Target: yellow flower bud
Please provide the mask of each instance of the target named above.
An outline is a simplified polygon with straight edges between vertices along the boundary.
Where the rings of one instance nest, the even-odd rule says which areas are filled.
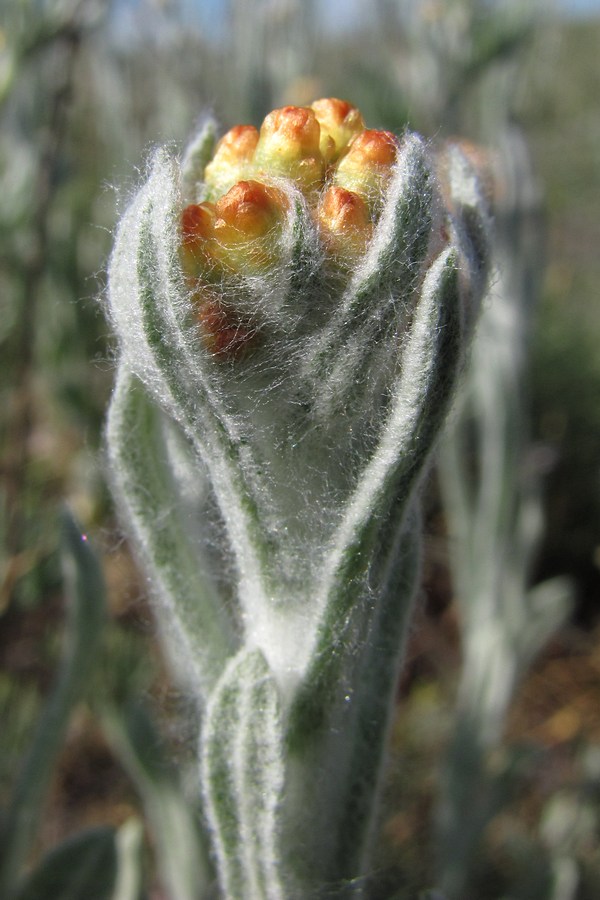
[[[371,209],[376,209],[396,159],[398,145],[396,137],[389,131],[365,130],[357,135],[351,143],[347,152],[338,163],[334,176],[334,183],[364,197]]]
[[[223,136],[217,145],[213,158],[206,167],[204,175],[209,197],[215,198],[225,193],[237,182],[250,176],[254,152],[257,145],[259,136],[256,127],[249,125],[240,125],[234,127]]]
[[[288,106],[273,111],[264,119],[254,157],[254,164],[256,172],[285,177],[296,182],[301,189],[311,191],[320,186],[323,180],[325,166],[320,150],[320,127],[313,110],[305,107]]]
[[[323,195],[317,209],[317,215],[323,239],[329,252],[339,258],[338,263],[350,256],[349,263],[364,251],[372,232],[369,211],[364,199],[357,194],[332,184]]]
[[[365,130],[365,123],[359,110],[346,101],[335,98],[325,98],[316,101],[311,105],[320,127],[320,151],[327,165],[336,161],[344,151],[355,136]]]
[[[262,271],[274,262],[277,251],[277,230],[281,223],[286,209],[287,202],[282,192],[275,188],[256,181],[240,181],[215,203],[215,219],[213,225],[213,232],[216,243],[215,254],[223,267],[232,271],[251,274]]]

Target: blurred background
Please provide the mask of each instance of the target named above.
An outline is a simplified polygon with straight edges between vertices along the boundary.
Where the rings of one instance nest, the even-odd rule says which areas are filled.
[[[167,143],[179,149],[202,117],[213,112],[225,129],[238,121],[256,124],[273,107],[337,95],[358,105],[370,127],[419,130],[436,146],[449,137],[465,137],[490,173],[497,223],[497,267],[485,309],[506,310],[503,318],[486,317],[485,347],[476,353],[448,443],[465,449],[468,465],[459,474],[443,459],[426,492],[427,526],[423,589],[399,700],[372,897],[411,896],[439,881],[451,897],[574,900],[600,897],[600,214],[600,1],[547,2],[498,0],[117,0],[0,0],[0,45],[0,535],[0,802],[4,804],[60,666],[66,600],[61,566],[60,511],[67,503],[102,559],[109,614],[95,666],[69,715],[27,857],[30,862],[82,827],[141,821],[145,883],[150,897],[179,900],[160,867],[160,844],[135,767],[114,736],[123,709],[142,700],[169,767],[175,759],[183,796],[194,737],[185,728],[185,700],[165,670],[142,578],[119,528],[107,486],[101,431],[114,373],[114,347],[103,309],[104,276],[117,218],[137,184],[152,146]],[[522,652],[507,641],[505,665],[516,670],[502,698],[495,697],[493,736],[480,741],[488,797],[469,847],[451,847],[457,820],[453,742],[462,707],[474,702],[464,684],[477,681],[466,650],[478,638],[462,541],[476,525],[473,509],[458,516],[451,486],[470,477],[477,491],[492,481],[517,518],[496,520],[489,547],[505,542],[498,579],[511,576],[515,597],[495,596],[497,626],[512,609],[535,634]],[[501,473],[476,457],[488,434],[483,409],[506,452]],[[465,876],[459,889],[446,872],[448,855],[464,859]],[[544,584],[555,588],[531,601],[530,590]],[[489,347],[507,350],[496,369]],[[473,401],[484,382],[486,402]]]

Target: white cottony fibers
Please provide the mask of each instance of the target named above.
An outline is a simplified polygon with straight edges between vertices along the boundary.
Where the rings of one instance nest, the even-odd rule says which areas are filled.
[[[405,248],[396,247],[395,259],[391,260],[385,258],[390,251],[390,244],[398,229],[397,222],[398,214],[403,212],[402,203],[406,208],[405,213],[415,216],[420,206],[424,221],[421,227],[429,230],[434,215],[438,215],[439,211],[434,205],[433,186],[430,182],[427,155],[423,140],[418,135],[407,135],[402,143],[386,195],[384,204],[373,239],[362,263],[357,267],[347,299],[352,298],[352,287],[355,287],[368,276],[379,273],[383,262],[395,264],[400,260],[405,264],[408,277],[418,275],[418,271],[410,271],[410,256],[411,244],[415,239],[415,234],[408,231],[408,221],[403,223],[407,230],[401,236],[405,242]]]
[[[339,378],[342,372],[346,391],[351,388],[360,372],[356,361],[369,350],[376,334],[374,328],[384,315],[392,313],[392,319],[401,334],[417,296],[415,287],[423,262],[423,249],[427,247],[438,213],[436,197],[423,140],[415,135],[407,135],[400,148],[381,214],[371,242],[362,261],[357,264],[350,281],[328,323],[304,349],[305,363],[314,371],[316,361],[340,352],[341,347],[347,354],[353,341],[356,349],[349,353],[352,365],[343,367],[342,360],[335,370]],[[337,384],[334,391],[347,403],[348,398]],[[364,317],[368,319],[368,327],[357,328],[357,321]]]
[[[458,306],[454,312],[455,321],[440,322],[440,297],[445,285],[444,279],[455,281],[456,253],[451,248],[440,255],[427,274],[422,291],[422,300],[416,311],[404,349],[398,385],[393,393],[394,403],[382,425],[381,438],[374,454],[367,462],[357,482],[357,487],[343,508],[340,523],[329,543],[319,583],[315,584],[314,620],[309,619],[306,612],[296,615],[271,609],[248,625],[248,633],[262,650],[283,686],[298,680],[310,661],[319,623],[343,556],[349,546],[355,541],[390,484],[399,456],[409,460],[423,452],[419,445],[419,427],[425,399],[429,391],[435,390],[437,349],[454,336],[439,329],[459,329]]]
[[[242,814],[244,825],[242,829],[242,843],[245,854],[245,870],[252,873],[248,893],[250,897],[263,895],[270,900],[280,900],[283,894],[279,881],[277,838],[277,812],[279,798],[283,789],[284,775],[283,759],[279,745],[280,735],[278,728],[276,697],[273,691],[260,709],[264,716],[264,727],[257,728],[250,693],[248,689],[241,699],[241,725],[233,751],[233,763],[236,775],[237,794],[242,798]],[[255,743],[254,752],[264,762],[256,775],[258,799],[246,786],[248,775],[248,749],[243,740],[244,734],[252,734]],[[261,679],[266,688],[269,676],[265,673]],[[257,801],[264,806],[257,810]],[[261,871],[255,872],[259,863]]]
[[[410,338],[404,347],[403,362],[398,385],[394,393],[394,403],[383,426],[383,433],[376,453],[365,468],[355,493],[348,504],[336,534],[332,550],[328,558],[326,571],[331,573],[324,583],[326,590],[342,554],[368,517],[382,492],[399,456],[410,459],[411,454],[418,454],[418,428],[425,398],[435,374],[435,345],[444,336],[439,334],[439,298],[443,276],[448,268],[455,268],[454,251],[446,250],[436,261],[428,272],[422,292],[423,301],[416,311],[415,318],[410,330]]]
[[[300,185],[260,171],[264,184],[239,183],[244,202],[231,213],[235,189],[215,204],[188,208],[191,231],[183,241],[183,194],[193,204],[205,195],[201,174],[214,140],[209,124],[184,157],[183,173],[165,151],[156,153],[148,180],[127,209],[118,231],[109,277],[109,308],[121,346],[120,369],[107,435],[116,491],[169,626],[171,651],[185,669],[203,713],[200,752],[205,812],[223,895],[230,900],[295,900],[356,878],[365,864],[394,684],[411,608],[419,557],[418,488],[450,403],[485,277],[488,221],[473,170],[458,149],[453,150],[450,184],[439,190],[431,156],[420,137],[408,134],[391,147],[396,162],[382,178],[371,212],[359,195],[341,194],[359,219],[332,242],[317,210],[329,183],[303,194]],[[220,214],[220,241],[210,242],[210,227]],[[364,227],[364,251],[358,253],[354,228]],[[390,152],[389,137],[379,135],[378,152]],[[310,111],[299,110],[291,118],[310,124]]]

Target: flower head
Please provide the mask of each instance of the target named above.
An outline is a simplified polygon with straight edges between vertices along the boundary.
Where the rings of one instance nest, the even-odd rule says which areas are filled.
[[[346,149],[352,140],[365,129],[365,123],[359,110],[346,101],[335,98],[326,98],[314,102],[311,107],[314,112],[320,127],[320,147],[322,155],[328,164],[337,160]]]
[[[187,205],[181,216],[181,259],[185,274],[191,281],[195,302],[202,304],[234,275],[244,280],[287,268],[289,277],[294,253],[300,251],[298,242],[312,234],[312,248],[304,254],[314,261],[324,258],[327,271],[347,277],[354,265],[366,253],[384,203],[385,195],[398,155],[400,141],[389,132],[367,130],[359,109],[339,98],[323,98],[306,107],[287,106],[268,113],[259,130],[247,124],[231,128],[218,143],[202,174],[201,203]],[[254,311],[246,307],[244,314],[258,328],[269,290],[266,284]],[[199,317],[204,331],[213,336],[224,316],[211,314]],[[224,329],[229,330],[237,304],[233,299]],[[209,339],[208,347],[231,346],[231,342]]]
[[[324,243],[330,253],[343,263],[346,257],[349,264],[365,251],[369,239],[372,235],[372,224],[368,207],[364,199],[358,194],[336,185],[331,185],[321,196],[317,210],[318,220]]]
[[[234,272],[245,272],[264,271],[277,255],[277,226],[281,224],[286,206],[285,195],[276,188],[256,181],[239,181],[222,197],[215,204],[215,218],[212,225],[212,232],[216,245],[215,255],[224,267]]]
[[[310,191],[319,187],[324,175],[324,161],[320,151],[320,127],[314,112],[309,108],[288,106],[275,110],[267,115],[262,125],[254,157],[254,163],[257,170],[265,176],[279,175],[290,179],[298,184],[302,190]]]
[[[335,184],[357,193],[363,197],[372,208],[379,205],[387,182],[397,158],[398,139],[390,131],[363,130],[352,142],[347,152],[340,161],[334,175]]]
[[[213,157],[206,167],[204,173],[204,179],[209,197],[217,197],[227,192],[236,182],[248,177],[251,173],[252,161],[259,138],[257,129],[250,125],[238,125],[228,131],[218,143]]]

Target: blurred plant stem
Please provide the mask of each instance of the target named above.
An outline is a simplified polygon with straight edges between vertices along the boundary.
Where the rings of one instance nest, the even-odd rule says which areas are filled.
[[[531,571],[544,525],[538,474],[529,440],[527,389],[528,349],[544,260],[540,197],[531,169],[526,143],[520,133],[512,129],[499,138],[495,179],[496,218],[495,273],[476,339],[459,411],[441,446],[439,471],[451,542],[451,560],[460,620],[463,659],[453,737],[444,763],[438,818],[438,862],[442,887],[452,900],[474,895],[472,877],[477,869],[484,829],[506,801],[502,772],[490,770],[490,753],[499,748],[507,711],[519,681],[556,629],[561,625],[569,608],[569,586],[560,578],[530,588]]]
[[[491,4],[483,0],[455,0],[423,2],[392,0],[378,0],[375,4],[382,50],[388,62],[382,77],[394,80],[420,127],[429,133],[444,133],[471,137],[494,134],[499,122],[508,120],[514,107],[516,77],[539,16],[536,0],[530,3],[507,0],[503,3]],[[491,93],[494,102],[488,103]]]
[[[0,586],[0,613],[10,604],[16,582],[36,556],[26,550],[27,513],[23,503],[31,460],[30,439],[36,416],[34,375],[36,367],[35,350],[39,307],[43,301],[43,286],[51,237],[50,221],[66,129],[76,63],[83,39],[84,26],[81,15],[87,0],[81,0],[71,11],[70,15],[43,45],[44,55],[52,53],[45,82],[46,91],[43,106],[47,112],[45,120],[40,123],[36,138],[38,163],[33,194],[35,202],[29,213],[28,250],[17,263],[21,270],[21,292],[11,337],[14,363],[10,373],[12,380],[7,428],[7,439],[2,475],[6,514],[6,566]],[[33,51],[30,45],[23,52],[23,64]]]

